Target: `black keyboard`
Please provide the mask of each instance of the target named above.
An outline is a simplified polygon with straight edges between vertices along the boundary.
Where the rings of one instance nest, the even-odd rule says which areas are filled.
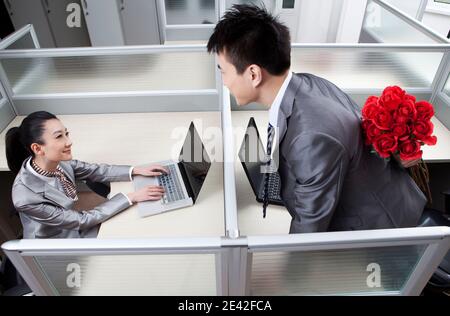
[[[280,191],[281,186],[281,182],[279,176],[279,175],[276,171],[275,173],[271,173],[269,176],[269,199],[276,200],[281,200]]]
[[[268,195],[269,201],[274,201],[279,203],[276,204],[283,204],[280,194],[281,185],[281,181],[277,172],[275,172],[269,174],[269,178]],[[264,197],[264,187],[262,187],[258,198],[262,201],[263,201]]]

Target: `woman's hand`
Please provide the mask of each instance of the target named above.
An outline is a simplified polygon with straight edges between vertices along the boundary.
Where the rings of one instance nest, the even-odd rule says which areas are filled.
[[[159,200],[163,197],[164,193],[164,188],[160,186],[150,185],[149,185],[135,192],[130,193],[127,195],[131,202],[133,203],[147,201],[155,201]]]
[[[392,156],[394,156],[394,157],[397,161],[400,164],[405,168],[409,168],[414,166],[420,163],[422,159],[408,160],[401,160],[401,159],[398,154]]]
[[[132,175],[152,176],[159,176],[163,174],[164,173],[169,173],[169,171],[167,169],[160,165],[152,165],[154,166],[142,167],[134,167],[133,170]]]

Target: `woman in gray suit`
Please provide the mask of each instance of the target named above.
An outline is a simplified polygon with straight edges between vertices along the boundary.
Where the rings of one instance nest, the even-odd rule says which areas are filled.
[[[164,194],[163,188],[158,186],[148,186],[138,191],[125,194],[119,193],[91,210],[77,211],[73,209],[74,203],[78,200],[75,180],[89,180],[97,182],[131,181],[132,175],[157,176],[167,171],[161,166],[157,165],[145,168],[102,164],[94,164],[73,160],[71,150],[72,143],[69,137],[69,133],[62,123],[55,115],[42,111],[29,114],[23,121],[20,126],[11,128],[6,135],[6,153],[8,165],[11,171],[17,175],[12,188],[12,199],[15,207],[19,213],[23,228],[24,238],[95,238],[101,223],[129,207],[134,203],[149,200],[159,200]]]

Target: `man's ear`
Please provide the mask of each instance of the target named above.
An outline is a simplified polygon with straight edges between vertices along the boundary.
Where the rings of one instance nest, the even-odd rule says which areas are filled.
[[[253,64],[248,67],[248,74],[252,84],[253,88],[256,88],[261,84],[262,80],[262,70],[260,66]]]
[[[35,155],[43,155],[44,153],[44,152],[41,145],[36,143],[32,143],[30,146],[32,151]]]

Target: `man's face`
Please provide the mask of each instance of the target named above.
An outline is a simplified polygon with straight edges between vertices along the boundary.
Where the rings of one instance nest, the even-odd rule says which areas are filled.
[[[253,77],[250,70],[250,66],[245,70],[243,74],[238,74],[235,66],[228,61],[225,53],[218,53],[218,67],[221,72],[224,85],[227,87],[234,96],[239,106],[240,105],[246,105],[257,100],[257,91],[254,86],[254,82],[252,79]]]

